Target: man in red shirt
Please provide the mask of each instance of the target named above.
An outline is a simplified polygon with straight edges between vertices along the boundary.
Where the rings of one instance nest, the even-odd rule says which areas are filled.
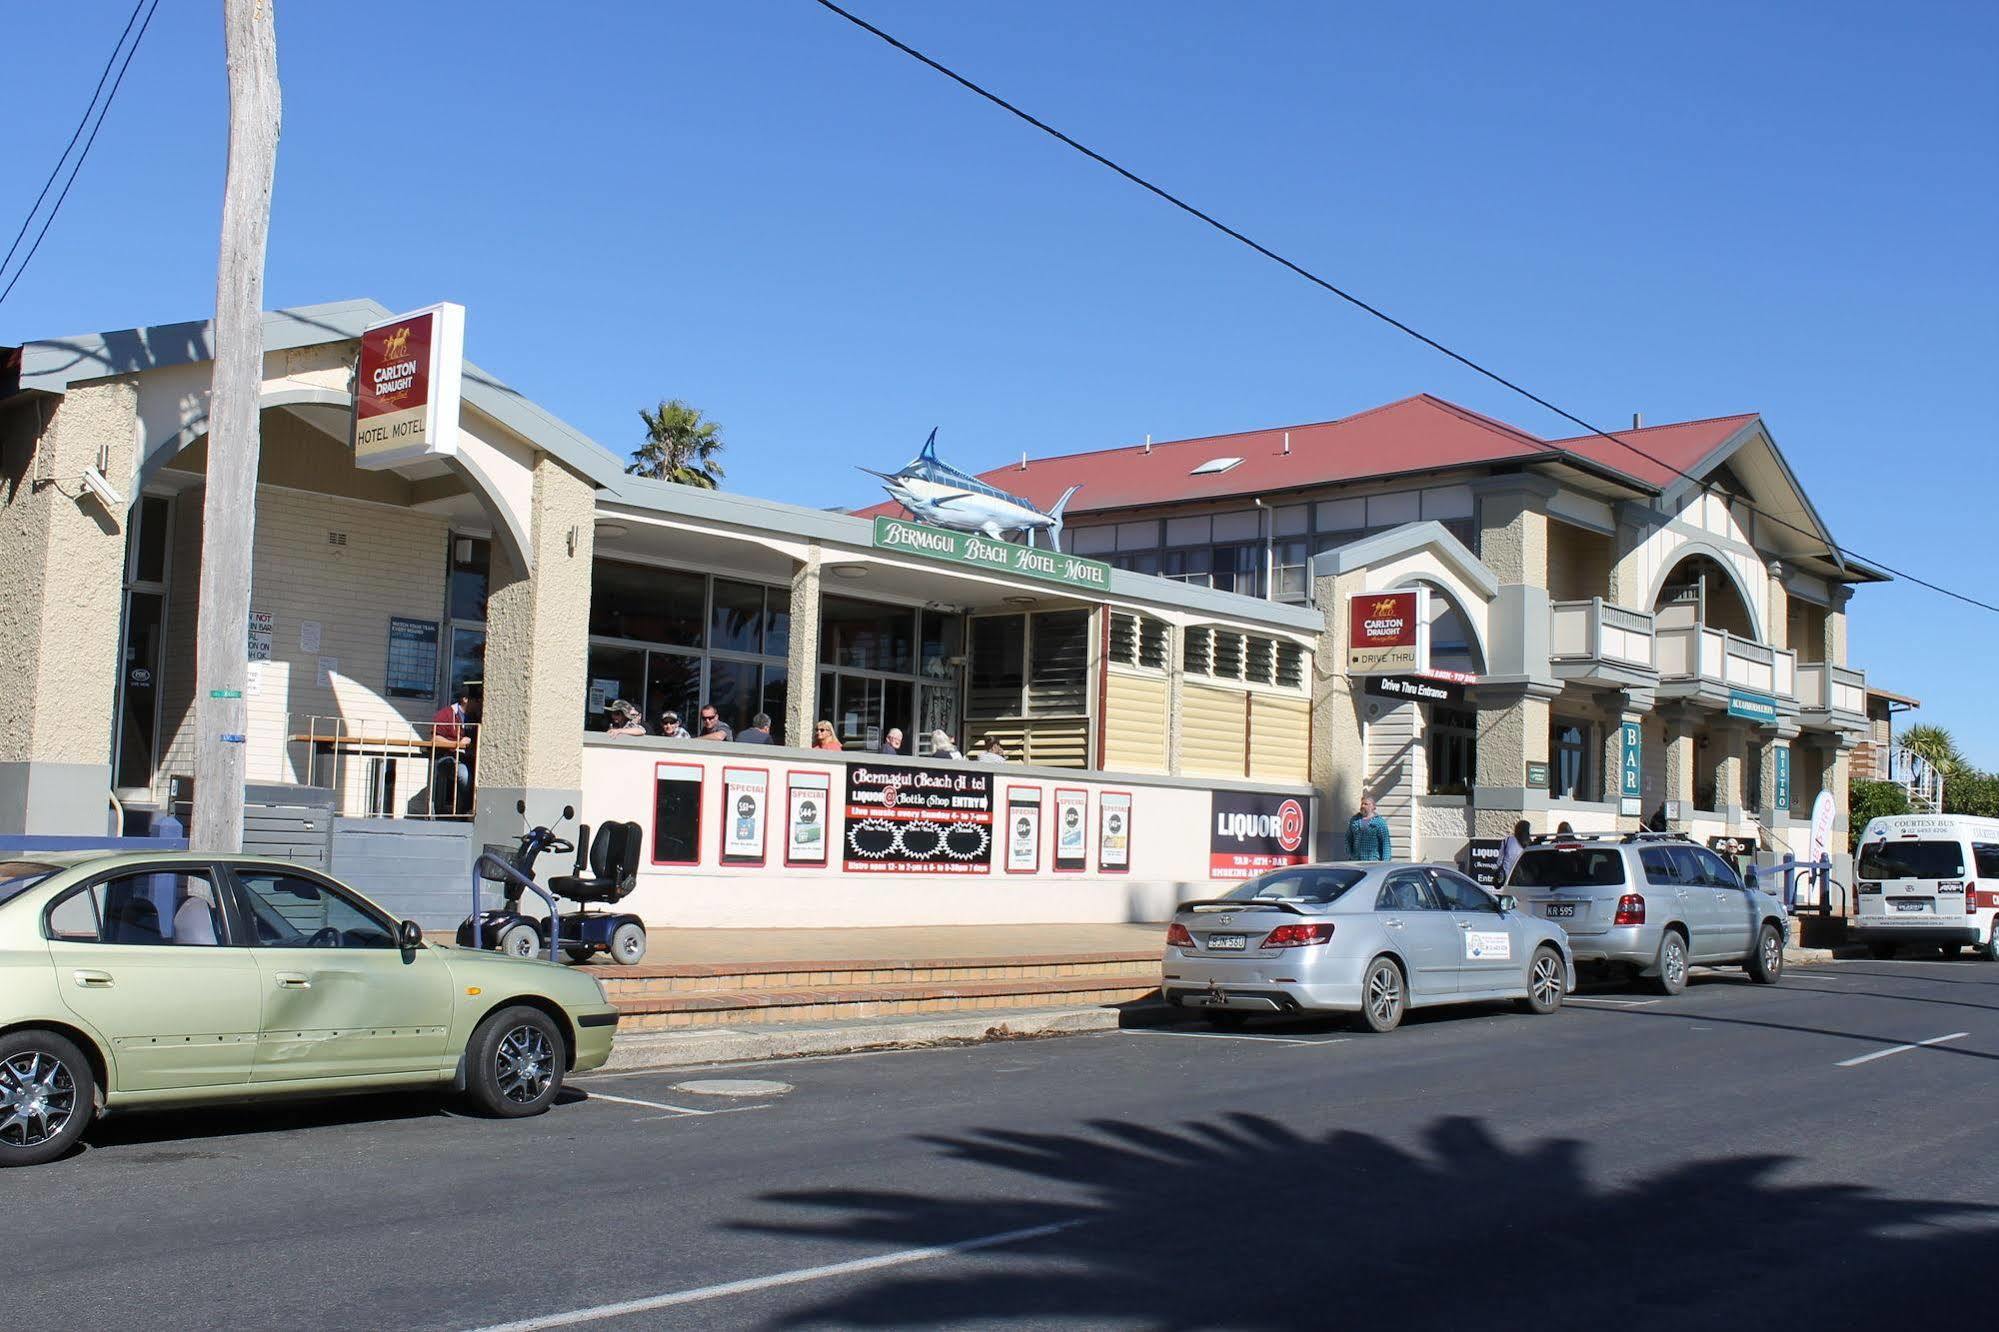
[[[472,702],[469,691],[461,690],[453,701],[438,709],[433,718],[433,739],[440,743],[434,770],[432,812],[454,816],[469,815],[471,776],[468,755],[476,723],[470,710]],[[444,752],[443,745],[447,741],[451,752]]]

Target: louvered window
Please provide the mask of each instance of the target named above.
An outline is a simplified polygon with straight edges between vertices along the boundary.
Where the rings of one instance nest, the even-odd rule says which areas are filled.
[[[1154,618],[1124,613],[1113,613],[1110,618],[1108,656],[1111,663],[1164,671],[1167,665],[1167,624]]]
[[[1239,633],[1225,630],[1213,630],[1213,661],[1212,674],[1219,679],[1240,680],[1243,676],[1245,636]]]
[[[1213,630],[1203,627],[1191,627],[1184,630],[1183,642],[1184,672],[1191,675],[1213,675]]]
[[[1030,619],[1029,658],[1027,677],[1027,714],[1033,716],[1079,714],[1086,711],[1089,657],[1089,612],[1083,611],[1036,614]]]
[[[1006,615],[971,619],[971,661],[968,715],[975,717],[1002,717],[1018,715],[1022,703],[1026,636],[1026,616]]]
[[[1278,642],[1276,656],[1276,683],[1281,687],[1300,688],[1305,684],[1305,648],[1298,644],[1290,642]]]
[[[1169,626],[1163,621],[1147,617],[1140,617],[1139,664],[1152,669],[1165,670],[1168,665],[1169,650],[1168,645]]]

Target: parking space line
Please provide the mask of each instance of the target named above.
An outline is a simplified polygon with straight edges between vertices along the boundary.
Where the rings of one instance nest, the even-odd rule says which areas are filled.
[[[619,1096],[585,1089],[586,1098],[596,1100],[672,1112],[684,1116],[697,1116],[708,1115],[721,1112],[714,1110],[705,1110]]]
[[[773,1108],[774,1102],[749,1106],[735,1106],[705,1111],[693,1110],[664,1115],[641,1117],[637,1122],[654,1122],[694,1116],[706,1117]]]
[[[740,1294],[922,1262],[1050,1236],[1085,1223],[1076,1220],[1031,1227],[948,1244],[911,1249],[643,1298],[591,1307],[485,1327],[478,1332],[532,1332],[619,1317]]]
[[[1308,1039],[1241,1033],[1172,1031],[1144,1028],[1126,1029],[1126,1035],[1246,1041],[1300,1045],[1311,1045],[1325,1043]]]
[[[1620,1007],[1637,1007],[1650,1006],[1664,1001],[1658,998],[1646,999],[1633,999],[1617,997],[1595,996],[1570,996],[1564,1001],[1569,1004],[1596,1004]]]
[[[1968,1037],[1969,1032],[1959,1032],[1940,1036],[1913,1043],[1898,1045],[1838,1062],[1837,1067],[1852,1067],[1885,1057]]]

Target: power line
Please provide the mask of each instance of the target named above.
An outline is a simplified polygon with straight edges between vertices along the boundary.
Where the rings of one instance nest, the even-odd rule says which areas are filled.
[[[1584,430],[1695,484],[1705,494],[1712,489],[1711,483],[1580,417],[1402,321],[1378,307],[1268,247],[1090,147],[830,0],[813,0],[817,4],[1160,199],[1331,294],[1484,377]],[[1823,546],[1840,563],[1849,558],[1877,567],[1896,577],[1983,610],[1999,614],[1999,605],[1956,591],[1865,556],[1816,532],[1741,499],[1741,503],[1766,521],[1799,534]],[[1591,460],[1559,445],[1525,436],[1533,446],[1587,463]]]
[[[34,257],[74,183],[122,83],[124,76],[159,6],[159,0],[154,0],[129,47],[124,42],[147,0],[139,0],[107,63],[83,117],[26,217],[5,259],[11,260],[36,213],[94,111],[96,118],[62,188],[36,236],[4,290],[0,290],[0,303],[5,301]],[[100,106],[98,99],[113,63],[117,62],[120,50],[124,50],[124,60]],[[0,273],[5,273],[5,261],[0,261]]]

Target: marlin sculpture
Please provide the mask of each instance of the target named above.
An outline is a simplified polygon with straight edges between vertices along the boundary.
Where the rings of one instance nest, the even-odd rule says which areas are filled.
[[[1035,532],[1047,532],[1049,548],[1059,550],[1064,507],[1080,486],[1070,485],[1048,511],[1041,510],[1025,499],[998,489],[938,459],[935,447],[937,428],[933,428],[919,455],[894,474],[859,468],[882,481],[888,493],[916,518],[927,523],[956,530],[982,532],[998,541],[1009,531],[1023,533],[1026,545],[1033,546]]]

